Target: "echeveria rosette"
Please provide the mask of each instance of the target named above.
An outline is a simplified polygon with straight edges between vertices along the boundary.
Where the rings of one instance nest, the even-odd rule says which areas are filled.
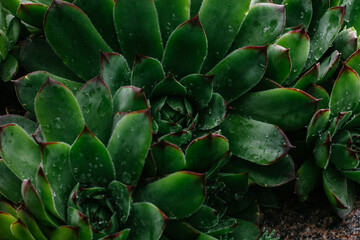
[[[313,155],[308,158],[302,165],[298,171],[298,175],[296,187],[297,194],[304,198],[322,182],[326,195],[340,217],[345,217],[352,209],[354,202],[354,182],[358,182],[358,135],[358,105],[360,97],[359,93],[360,87],[360,80],[357,73],[345,63],[340,72],[333,86],[330,97],[330,101],[327,109],[319,109],[314,115],[308,126],[306,140],[308,144],[314,144]],[[348,60],[351,64],[351,58],[356,56],[357,52]]]

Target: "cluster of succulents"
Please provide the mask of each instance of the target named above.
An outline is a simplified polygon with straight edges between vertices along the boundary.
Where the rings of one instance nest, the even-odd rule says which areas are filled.
[[[222,1],[210,0],[135,0],[67,0],[2,0],[3,12],[17,23],[33,29],[32,33],[16,47],[21,49],[16,62],[27,74],[13,81],[19,101],[28,112],[26,116],[8,115],[0,116],[0,192],[4,199],[0,203],[0,239],[103,239],[185,240],[226,239],[258,239],[263,233],[255,226],[259,221],[259,206],[276,206],[276,198],[270,189],[295,182],[295,166],[300,166],[296,180],[296,191],[303,199],[319,185],[322,173],[325,192],[341,217],[346,215],[353,206],[353,181],[358,181],[358,109],[360,81],[357,72],[360,64],[356,34],[357,23],[356,0],[333,1],[263,0]],[[262,238],[271,239],[274,235],[265,233]],[[302,152],[299,158],[293,145]],[[15,78],[15,70],[8,79]],[[337,81],[331,81],[338,74]]]

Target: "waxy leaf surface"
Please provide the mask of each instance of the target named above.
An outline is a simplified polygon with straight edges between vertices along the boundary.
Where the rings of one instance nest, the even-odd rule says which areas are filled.
[[[284,82],[289,75],[291,70],[291,62],[289,53],[289,49],[287,49],[279,45],[273,44],[275,45],[271,45],[268,49],[268,63],[267,68],[265,74],[265,76],[278,83],[281,84]]]
[[[85,81],[89,80],[98,74],[100,67],[99,61],[100,55],[100,49],[104,52],[112,52],[111,48],[107,45],[95,28],[92,24],[90,20],[79,8],[72,4],[58,0],[54,0],[46,12],[44,23],[44,28],[47,39],[55,52],[70,69]]]
[[[285,156],[290,149],[291,145],[285,134],[280,129],[273,125],[249,119],[247,119],[235,114],[229,114],[229,116],[225,119],[221,125],[222,133],[228,140],[230,144],[230,148],[232,153],[237,156],[257,164],[266,165],[271,163]]]
[[[48,79],[38,93],[35,100],[35,109],[43,134],[48,142],[61,141],[71,145],[84,126],[84,120],[79,106],[74,95],[72,94],[70,90],[60,83],[49,78]]]

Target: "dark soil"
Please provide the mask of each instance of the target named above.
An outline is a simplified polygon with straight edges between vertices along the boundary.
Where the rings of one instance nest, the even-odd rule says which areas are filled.
[[[279,203],[280,209],[261,208],[261,213],[260,228],[266,227],[269,230],[276,230],[276,236],[282,239],[355,239],[360,239],[360,196],[358,188],[354,209],[346,218],[341,219],[334,214],[328,201],[325,196],[323,191],[320,188],[316,193],[312,194],[306,202],[300,203],[295,197]]]

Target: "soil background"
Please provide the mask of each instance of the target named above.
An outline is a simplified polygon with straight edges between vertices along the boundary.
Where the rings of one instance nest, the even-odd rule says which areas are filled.
[[[341,239],[360,240],[360,190],[357,186],[357,191],[356,198],[353,210],[346,218],[342,219],[336,216],[331,207],[322,189],[319,189],[310,195],[307,201],[303,202],[299,202],[296,197],[280,201],[278,209],[261,208],[260,229],[266,227],[269,231],[276,230],[276,237],[280,237],[280,239],[326,239],[334,240]]]

